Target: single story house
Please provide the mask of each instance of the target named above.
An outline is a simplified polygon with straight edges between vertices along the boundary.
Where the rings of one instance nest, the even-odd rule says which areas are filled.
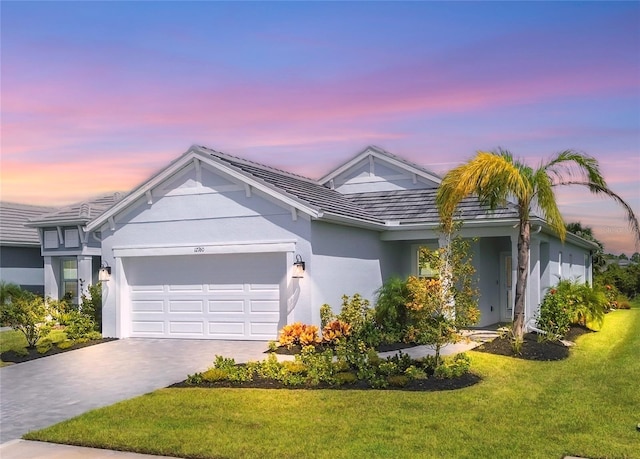
[[[441,178],[422,166],[404,160],[377,147],[369,147],[321,179],[314,180],[196,145],[96,217],[76,208],[72,220],[50,216],[37,221],[44,243],[45,267],[56,282],[46,286],[53,292],[66,278],[54,259],[76,259],[80,277],[83,265],[96,267],[94,260],[101,256],[102,265],[110,268],[110,279],[103,283],[103,335],[111,337],[141,337],[258,340],[275,339],[281,326],[296,321],[320,325],[320,305],[327,303],[339,310],[342,295],[358,293],[373,301],[380,285],[391,276],[418,274],[418,254],[420,246],[439,247],[438,214],[433,201]],[[517,252],[517,211],[512,204],[491,212],[470,197],[461,204],[462,236],[477,239],[472,248],[480,293],[481,325],[512,320]],[[563,245],[541,218],[533,217],[526,308],[527,320],[534,317],[546,289],[562,278],[579,278],[591,282],[591,243],[569,233]],[[73,237],[73,247],[67,247],[67,237]],[[86,214],[86,224],[77,218]]]
[[[82,289],[98,281],[98,272],[101,265],[101,244],[99,233],[86,231],[86,225],[108,209],[123,196],[119,193],[113,193],[89,200],[41,213],[31,217],[25,224],[35,235],[38,245],[38,254],[44,267],[44,292],[46,297],[56,299],[66,299],[75,304],[79,302]]]
[[[7,202],[0,202],[0,282],[17,284],[23,289],[40,295],[44,294],[44,265],[40,249],[40,241],[37,230],[26,226],[29,219],[56,210],[52,207],[37,206]]]

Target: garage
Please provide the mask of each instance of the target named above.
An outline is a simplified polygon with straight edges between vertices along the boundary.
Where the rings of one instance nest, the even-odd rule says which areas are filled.
[[[128,313],[126,318],[131,337],[257,340],[271,340],[276,338],[278,330],[286,321],[284,310],[281,306],[282,293],[285,289],[286,257],[284,253],[238,253],[232,254],[164,256],[145,256],[124,258],[123,262],[128,288]]]

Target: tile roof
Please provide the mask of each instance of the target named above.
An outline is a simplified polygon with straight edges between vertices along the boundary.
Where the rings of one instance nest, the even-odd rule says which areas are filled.
[[[23,204],[6,202],[0,202],[0,243],[4,245],[27,245],[40,246],[37,228],[26,227],[25,224],[30,219],[46,213],[54,211],[54,207],[35,206]]]
[[[348,196],[354,204],[380,219],[400,222],[400,224],[419,223],[436,223],[440,220],[435,202],[437,189],[420,189],[418,190],[402,190],[379,192],[371,192],[352,194]],[[460,212],[459,216],[465,220],[517,218],[518,214],[515,206],[509,203],[504,207],[497,208],[492,212],[488,206],[482,205],[476,197],[470,197],[462,200],[458,207]]]
[[[375,223],[383,224],[384,220],[379,218],[355,204],[346,196],[334,190],[330,189],[311,179],[263,165],[204,148],[200,147],[212,156],[252,177],[270,185],[280,191],[293,196],[305,202],[323,212],[343,217],[359,219]]]
[[[259,179],[278,189],[298,198],[322,211],[345,217],[383,224],[387,221],[397,221],[401,223],[437,223],[439,218],[435,203],[436,189],[404,190],[360,193],[344,195],[311,179],[267,166],[208,149],[204,147],[200,147],[211,155],[255,178]],[[459,206],[460,216],[466,220],[512,218],[517,218],[517,209],[511,205],[491,211],[488,206],[482,206],[476,198],[471,197],[463,200]],[[391,156],[389,152],[383,152]]]
[[[79,224],[83,225],[96,218],[106,211],[125,196],[121,193],[113,193],[102,196],[60,208],[52,212],[41,215],[30,219],[28,225],[38,227],[50,225],[67,224],[72,225]]]

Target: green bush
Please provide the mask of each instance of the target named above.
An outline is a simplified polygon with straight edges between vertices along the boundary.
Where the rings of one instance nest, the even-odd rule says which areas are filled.
[[[547,292],[540,307],[537,320],[537,327],[548,333],[546,338],[553,339],[564,336],[568,331],[571,324],[578,324],[584,326],[601,325],[604,319],[604,315],[610,302],[605,287],[598,285],[592,287],[587,284],[583,284],[573,280],[562,280]]]
[[[397,277],[393,277],[386,281],[377,292],[377,298],[375,310],[375,319],[385,337],[385,340],[389,342],[399,342],[409,324],[406,305],[409,301],[409,292],[405,281]]]
[[[66,341],[59,342],[57,345],[58,348],[62,350],[68,349],[72,347],[75,343],[73,340],[64,340]]]
[[[68,314],[68,324],[64,329],[69,339],[76,339],[88,337],[89,334],[95,332],[95,322],[91,316],[79,310],[71,310]]]
[[[211,368],[203,372],[201,376],[203,381],[210,382],[222,381],[228,379],[228,373],[225,369],[217,368]]]
[[[0,306],[0,322],[17,330],[23,333],[27,341],[27,345],[31,348],[35,347],[40,338],[46,336],[51,329],[53,323],[49,320],[50,314],[50,309],[42,297],[37,296],[25,291],[9,293],[3,292],[3,302]],[[3,289],[8,290],[5,284]]]
[[[387,378],[387,381],[390,386],[395,387],[405,387],[411,379],[408,376],[404,375],[392,375]]]
[[[356,375],[352,372],[346,371],[342,371],[335,374],[335,380],[337,385],[345,385],[354,384],[356,383],[358,379]]]
[[[439,379],[449,379],[462,376],[470,371],[471,360],[464,352],[451,357],[445,358],[441,364],[435,369],[434,376]]]

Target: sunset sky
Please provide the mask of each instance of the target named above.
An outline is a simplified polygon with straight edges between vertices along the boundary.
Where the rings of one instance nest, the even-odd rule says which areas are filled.
[[[640,2],[357,2],[353,3],[263,2],[1,2],[1,200],[58,206],[113,191],[128,191],[196,143],[317,179],[372,144],[443,174],[480,151],[504,147],[533,166],[568,147],[597,157],[608,184],[640,214]],[[564,218],[592,227],[608,252],[631,254],[637,250],[622,210],[611,201],[590,195],[585,189],[568,189],[558,193]]]

